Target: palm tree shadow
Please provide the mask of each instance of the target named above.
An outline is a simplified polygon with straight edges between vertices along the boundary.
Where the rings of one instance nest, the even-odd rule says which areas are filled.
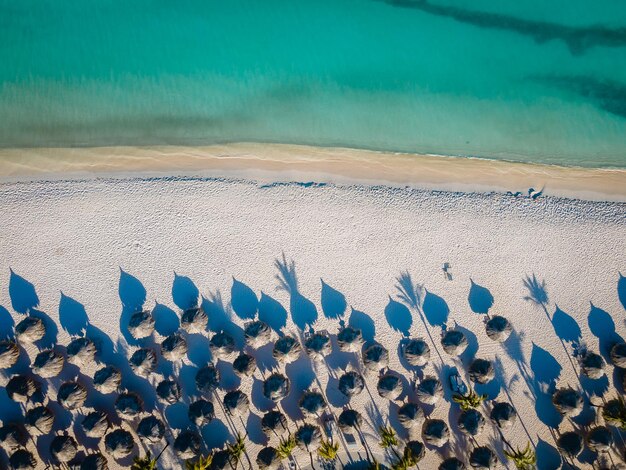
[[[294,260],[287,261],[284,252],[281,259],[275,259],[275,265],[279,272],[275,277],[279,282],[279,288],[289,293],[290,297],[290,310],[293,322],[302,332],[311,328],[316,321],[318,316],[317,310],[314,304],[300,293],[298,289],[298,284]]]
[[[474,313],[481,314],[488,314],[489,310],[493,305],[494,301],[494,297],[488,289],[476,283],[470,278],[471,285],[468,297],[468,301],[470,308]]]
[[[231,301],[232,309],[239,318],[244,319],[253,319],[256,315],[259,302],[255,293],[249,286],[238,280],[233,277],[233,283],[231,289]]]
[[[524,286],[528,289],[528,295],[523,298],[526,300],[531,301],[541,306],[544,306],[548,304],[549,300],[548,292],[547,292],[545,280],[539,281],[533,272],[532,277],[527,276],[523,281]]]

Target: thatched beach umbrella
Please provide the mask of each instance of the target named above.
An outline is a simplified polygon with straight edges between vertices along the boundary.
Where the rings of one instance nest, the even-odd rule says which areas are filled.
[[[271,410],[264,414],[261,420],[261,427],[265,435],[269,438],[272,434],[277,435],[283,435],[288,429],[288,425],[286,417],[279,411],[275,410]]]
[[[83,406],[87,398],[87,389],[79,383],[75,381],[69,381],[62,384],[59,388],[57,395],[57,400],[66,410],[75,410]]]
[[[486,359],[476,358],[471,364],[469,368],[469,374],[470,378],[473,382],[481,384],[485,384],[492,380],[495,376],[495,370],[492,362]]]
[[[214,407],[213,403],[207,400],[201,398],[191,403],[188,410],[188,416],[191,422],[200,427],[212,421],[215,417]]]
[[[50,349],[39,352],[36,356],[32,366],[32,371],[36,374],[43,378],[51,378],[60,374],[64,366],[65,362],[63,355],[51,349]]]
[[[476,469],[483,470],[490,470],[496,468],[498,462],[496,454],[489,447],[483,446],[475,447],[470,454],[469,461],[471,467]]]
[[[443,396],[443,387],[439,379],[433,376],[427,376],[419,383],[416,389],[416,396],[420,402],[430,405],[436,404]]]
[[[235,342],[233,337],[229,333],[222,331],[213,335],[211,339],[209,344],[211,352],[214,358],[218,359],[222,358],[223,359],[228,357],[234,352],[235,348]]]
[[[183,430],[176,438],[174,442],[174,448],[179,458],[186,460],[193,458],[200,452],[201,444],[201,437],[197,432],[188,430]]]
[[[249,354],[241,352],[233,362],[233,368],[236,374],[241,377],[248,377],[253,375],[256,368],[256,361],[254,357]]]
[[[486,329],[486,333],[489,338],[495,341],[502,342],[506,341],[510,335],[512,331],[512,326],[508,319],[502,316],[495,315],[488,320],[485,325]]]
[[[451,457],[446,459],[439,465],[438,470],[466,470],[466,466],[462,461],[455,457]]]
[[[258,468],[270,470],[278,470],[281,466],[281,460],[279,456],[278,451],[273,447],[264,447],[258,452],[257,456],[256,461]]]
[[[305,340],[304,345],[305,350],[307,354],[311,359],[316,360],[322,360],[326,356],[330,354],[332,350],[332,346],[330,338],[328,334],[319,332],[311,335]]]
[[[107,415],[104,411],[97,410],[87,414],[84,418],[81,424],[86,435],[91,438],[102,438],[107,432],[111,426],[110,422]]]
[[[252,348],[257,348],[263,346],[269,342],[271,337],[271,330],[269,326],[265,323],[259,320],[254,320],[246,324],[244,328],[244,335],[246,343]]]
[[[424,422],[425,416],[424,412],[417,404],[408,402],[401,406],[398,410],[398,419],[402,426],[406,429],[411,429],[421,425]]]
[[[583,439],[580,435],[573,431],[562,433],[557,440],[557,446],[562,453],[571,458],[576,458],[582,451],[584,447]]]
[[[425,454],[425,448],[424,444],[419,441],[415,440],[411,440],[406,443],[404,451],[404,455],[410,455],[415,462],[419,462],[424,458]]]
[[[411,339],[402,347],[402,353],[405,360],[412,366],[421,367],[427,364],[430,358],[430,348],[424,340],[420,338],[421,339]]]
[[[390,373],[386,373],[379,377],[377,385],[377,390],[380,396],[393,401],[399,397],[403,392],[403,387],[401,379],[397,375]]]
[[[104,440],[105,444],[105,450],[115,459],[123,459],[132,453],[135,443],[132,434],[124,429],[119,428],[106,435]]]
[[[87,455],[80,465],[80,470],[108,470],[109,468],[107,459],[99,452]]]
[[[338,332],[337,337],[337,341],[339,349],[344,352],[355,353],[361,351],[364,341],[362,336],[362,332],[360,329],[349,326],[345,326]]]
[[[131,335],[136,339],[140,339],[148,337],[154,332],[155,325],[155,321],[150,311],[143,310],[134,313],[130,318],[128,328]]]
[[[235,467],[236,463],[228,449],[223,449],[214,452],[212,460],[210,467],[211,470],[222,470],[226,469],[231,470]]]
[[[580,393],[570,387],[559,389],[552,395],[552,401],[556,409],[562,416],[569,417],[573,417],[577,416],[582,412],[583,406],[583,398]]]
[[[26,446],[28,439],[25,429],[20,425],[16,423],[8,423],[0,427],[0,446],[9,453],[18,449],[18,448]]]
[[[240,390],[234,390],[226,393],[223,400],[223,404],[226,411],[230,416],[235,417],[243,417],[248,410],[250,404],[249,399],[245,393]]]
[[[273,350],[273,357],[279,362],[283,362],[287,363],[295,361],[300,355],[302,349],[298,340],[291,336],[286,335],[278,339],[275,343]]]
[[[299,407],[305,416],[314,417],[318,416],[322,413],[326,406],[325,400],[322,395],[318,392],[311,391],[307,391],[303,393],[303,394],[298,403]]]
[[[50,452],[54,459],[62,463],[66,463],[72,460],[76,455],[78,451],[78,446],[74,438],[68,435],[59,435],[54,437],[50,445]]]
[[[319,426],[307,423],[305,423],[297,429],[294,436],[298,447],[309,452],[315,452],[321,445],[322,434]]]
[[[131,356],[129,360],[130,366],[137,375],[146,377],[156,369],[157,363],[157,355],[153,348],[139,348]]]
[[[30,434],[39,434],[43,435],[51,433],[54,423],[54,415],[51,409],[46,406],[40,405],[28,410],[25,415],[25,425]]]
[[[451,329],[444,332],[442,336],[441,343],[444,350],[447,354],[454,356],[459,356],[465,351],[469,344],[465,334],[458,330]]]
[[[9,461],[10,466],[14,470],[26,470],[35,469],[37,466],[37,461],[35,457],[31,452],[26,449],[18,449],[10,456]]]
[[[517,413],[515,409],[512,405],[507,402],[494,402],[490,415],[490,419],[501,429],[506,429],[512,427],[515,422],[517,418]]]
[[[143,401],[137,393],[131,392],[126,392],[119,395],[115,402],[115,408],[118,414],[122,419],[131,420],[138,416],[143,410]]]
[[[581,371],[583,375],[591,379],[598,379],[604,376],[605,372],[606,364],[603,358],[599,354],[588,351],[580,358]]]
[[[114,366],[108,365],[95,372],[93,380],[94,388],[102,394],[108,394],[117,391],[121,383],[121,371]]]
[[[150,444],[157,444],[163,440],[165,433],[165,425],[161,420],[153,415],[149,415],[141,419],[137,426],[137,434],[140,439]]]
[[[191,334],[198,333],[200,334],[204,332],[207,326],[208,318],[206,314],[202,308],[197,307],[195,308],[191,308],[184,311],[181,317],[181,328],[185,330],[186,332]]]
[[[165,379],[158,384],[156,390],[157,395],[160,400],[166,404],[174,404],[178,402],[181,397],[181,387],[177,382],[173,380]]]
[[[10,399],[19,403],[26,403],[32,399],[34,395],[38,394],[41,390],[41,386],[39,382],[32,378],[24,375],[16,375],[11,378],[6,385],[5,389]]]
[[[15,337],[19,342],[32,343],[41,339],[45,336],[46,332],[45,326],[42,320],[39,318],[31,316],[27,316],[15,326]]]
[[[210,394],[216,390],[219,386],[219,382],[220,378],[219,373],[216,367],[212,364],[208,364],[197,371],[195,379],[197,389],[201,392]]]
[[[461,432],[467,435],[472,436],[478,436],[483,430],[485,426],[485,419],[479,411],[475,409],[469,409],[461,412],[458,418],[457,424]]]
[[[586,439],[587,445],[592,451],[602,453],[609,452],[613,444],[613,434],[610,429],[605,426],[597,426],[590,429],[587,434]]]
[[[347,397],[350,398],[359,394],[364,390],[365,384],[364,378],[356,371],[350,371],[343,374],[339,379],[338,384],[338,388],[341,393]]]
[[[20,352],[19,347],[16,342],[8,340],[2,340],[0,343],[0,369],[7,369],[11,367],[16,364],[19,358]]]
[[[422,439],[428,444],[437,447],[442,447],[449,441],[450,433],[448,426],[443,420],[437,419],[426,419],[422,427]]]
[[[161,353],[164,358],[169,361],[174,362],[182,359],[186,355],[188,351],[188,347],[187,342],[181,334],[177,333],[173,333],[164,339],[161,345]]]
[[[613,365],[620,368],[626,368],[626,343],[621,342],[614,345],[611,350],[610,354]]]
[[[264,380],[263,385],[263,395],[274,402],[278,402],[288,395],[290,388],[290,382],[288,378],[282,374],[278,373],[273,373]]]
[[[367,369],[377,371],[388,366],[389,359],[388,350],[378,343],[374,343],[368,347],[363,351],[362,359],[364,365]]]
[[[84,337],[80,337],[73,340],[68,344],[67,349],[68,362],[80,366],[92,364],[94,362],[96,353],[96,345],[89,339]]]
[[[340,429],[344,432],[349,432],[353,428],[358,430],[362,427],[363,420],[359,412],[355,410],[351,409],[344,409],[340,414],[337,420],[337,423]]]

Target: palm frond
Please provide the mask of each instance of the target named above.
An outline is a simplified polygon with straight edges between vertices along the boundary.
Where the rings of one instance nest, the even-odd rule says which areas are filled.
[[[389,426],[386,427],[382,425],[379,429],[379,434],[381,438],[379,445],[384,449],[390,448],[390,447],[398,445],[398,441],[394,430]]]
[[[483,394],[479,396],[474,390],[470,390],[466,395],[454,394],[452,398],[454,402],[458,403],[463,411],[466,411],[472,409],[477,409],[481,404],[481,403],[487,399],[487,395]]]
[[[187,461],[185,463],[186,470],[209,470],[212,463],[213,457],[212,453],[205,456],[200,456],[195,462]]]
[[[505,456],[514,463],[515,467],[519,470],[534,470],[537,462],[536,455],[534,451],[530,448],[530,443],[527,444],[523,451],[518,448],[514,450],[508,451],[504,451]]]
[[[322,439],[321,445],[318,450],[318,455],[323,459],[328,461],[332,461],[336,458],[339,448],[339,444],[333,442],[329,440]]]
[[[155,470],[157,461],[152,457],[150,452],[148,452],[145,457],[135,457],[131,466],[131,470]]]
[[[293,451],[296,446],[296,441],[293,436],[289,435],[286,439],[281,437],[279,444],[276,449],[278,454],[281,459],[289,458]]]

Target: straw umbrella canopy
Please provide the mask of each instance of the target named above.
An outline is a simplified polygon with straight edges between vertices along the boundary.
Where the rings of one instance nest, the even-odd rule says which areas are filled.
[[[84,337],[80,337],[73,340],[68,344],[67,349],[68,362],[69,362],[78,366],[88,365],[94,362],[96,353],[96,345],[89,339]]]
[[[377,390],[380,396],[388,399],[393,401],[399,397],[403,392],[403,386],[400,377],[391,373],[387,373],[380,376],[377,385]]]
[[[9,423],[0,427],[0,444],[2,448],[8,452],[11,452],[21,447],[27,446],[28,438],[25,429],[20,425],[16,423]]]
[[[305,391],[301,397],[298,404],[301,410],[305,416],[314,417],[318,416],[325,408],[326,404],[324,399],[322,395],[318,392],[310,391]]]
[[[173,333],[164,339],[161,345],[161,354],[166,360],[174,362],[182,359],[187,354],[188,348],[187,342],[181,334],[177,333]]]
[[[507,402],[494,402],[490,415],[490,419],[501,429],[506,429],[512,427],[515,422],[517,418],[517,413],[515,409],[512,405]]]
[[[179,458],[186,460],[193,458],[200,452],[201,444],[201,437],[197,432],[189,430],[183,430],[176,438],[174,442],[174,448]]]
[[[446,353],[452,356],[459,356],[465,351],[469,344],[465,334],[458,330],[451,329],[446,331],[442,336],[441,343],[443,348]]]
[[[388,350],[378,343],[374,343],[368,347],[363,351],[362,358],[364,366],[369,370],[377,371],[388,366],[389,358]]]
[[[270,400],[274,402],[278,402],[288,395],[290,390],[290,382],[287,377],[280,373],[273,373],[264,380],[263,385],[263,395]]]
[[[589,430],[587,434],[586,439],[587,445],[592,451],[602,453],[611,451],[610,450],[614,440],[613,435],[610,429],[605,426],[596,426]]]
[[[60,462],[65,463],[71,461],[76,455],[78,451],[78,446],[74,438],[68,435],[59,435],[54,437],[50,445],[50,452],[54,459]]]
[[[249,409],[249,399],[245,393],[240,390],[234,390],[226,393],[223,400],[223,404],[226,411],[230,416],[237,417],[242,417]]]
[[[105,436],[105,450],[115,459],[121,459],[131,454],[135,445],[135,443],[132,434],[124,429],[119,428],[111,432]]]
[[[273,352],[273,357],[279,362],[283,362],[287,363],[295,361],[300,355],[302,349],[299,341],[295,338],[291,336],[285,335],[277,340],[274,345]]]
[[[288,425],[286,417],[279,411],[275,410],[271,410],[264,414],[261,420],[261,425],[262,429],[266,436],[270,437],[271,434],[277,435],[281,435],[288,430]]]
[[[210,467],[211,470],[220,470],[227,469],[232,470],[236,464],[228,449],[222,449],[214,452],[212,460]]]
[[[443,396],[443,387],[439,379],[433,376],[427,376],[419,383],[416,389],[416,395],[419,401],[425,404],[432,405],[436,404]]]
[[[430,359],[430,348],[424,340],[420,338],[421,339],[411,339],[402,347],[402,353],[404,358],[411,366],[420,367],[425,366]]]
[[[474,409],[469,409],[461,412],[458,418],[457,424],[460,430],[465,434],[471,436],[477,436],[482,433],[485,426],[485,418],[478,410]]]
[[[326,356],[331,353],[332,349],[331,341],[329,335],[325,333],[318,332],[313,334],[306,339],[304,343],[304,347],[307,354],[311,359],[316,360],[322,360]]]
[[[424,458],[425,454],[425,448],[424,444],[419,441],[415,440],[411,440],[406,443],[404,452],[405,454],[409,453],[416,462],[420,461]]]
[[[492,362],[488,360],[480,358],[476,358],[471,364],[469,368],[469,372],[470,380],[476,383],[481,384],[485,384],[492,380],[495,376],[495,370]]]
[[[19,342],[32,343],[41,339],[46,335],[46,328],[42,320],[39,318],[31,316],[27,316],[15,326],[15,337]]]
[[[362,336],[362,332],[360,329],[349,326],[344,326],[346,327],[341,328],[337,335],[337,341],[339,349],[344,352],[355,353],[361,351],[364,341]]]
[[[350,398],[359,394],[364,390],[365,384],[364,378],[356,371],[350,371],[343,374],[339,379],[338,384],[338,388],[341,393],[347,397]]]
[[[81,424],[86,435],[91,438],[102,438],[110,428],[111,424],[106,413],[103,411],[96,410],[87,414],[84,418]]]
[[[102,394],[108,394],[117,391],[121,383],[121,371],[114,366],[108,365],[95,372],[93,380],[94,388]]]
[[[256,461],[258,468],[272,470],[278,470],[281,466],[281,460],[279,456],[278,451],[273,447],[265,447],[259,451],[257,455]]]
[[[174,404],[178,402],[181,397],[181,387],[177,382],[173,380],[165,379],[158,384],[156,390],[157,395],[160,400],[166,404]]]
[[[136,339],[140,339],[148,337],[154,332],[155,326],[155,321],[150,311],[143,310],[134,313],[130,318],[128,328],[131,335]]]
[[[153,348],[138,348],[131,356],[129,360],[130,366],[137,375],[146,377],[157,368],[157,355]]]
[[[233,368],[236,374],[241,377],[246,376],[252,376],[256,368],[256,361],[254,357],[249,354],[241,352],[233,362]]]
[[[490,470],[496,468],[497,464],[497,456],[489,447],[483,446],[475,447],[470,454],[469,462],[471,467],[476,469],[483,470]]]
[[[455,457],[451,457],[446,459],[439,465],[438,470],[466,470],[466,466],[462,461]]]
[[[53,428],[54,422],[54,415],[50,408],[46,406],[40,405],[28,410],[25,415],[25,425],[29,432],[32,434],[38,433],[42,435],[49,434]]]
[[[422,439],[428,444],[437,447],[442,447],[449,441],[450,433],[448,426],[443,420],[437,419],[426,419],[422,427]]]
[[[626,368],[626,343],[621,342],[614,345],[611,350],[610,354],[611,360],[614,366],[621,368]]]
[[[69,381],[62,384],[59,388],[57,395],[57,400],[66,410],[75,410],[83,406],[87,398],[87,389],[79,383],[75,381]]]
[[[224,330],[213,335],[211,339],[209,344],[212,355],[217,359],[221,358],[223,359],[227,357],[233,353],[235,349],[235,345],[234,338]]]
[[[569,417],[574,417],[579,415],[583,408],[583,399],[580,393],[570,387],[559,389],[553,394],[552,401],[556,409],[562,416]]]
[[[109,470],[107,459],[99,452],[98,453],[89,454],[85,458],[81,463],[80,470]]]
[[[11,367],[16,364],[19,358],[20,352],[19,347],[14,341],[6,340],[2,340],[0,343],[0,369],[7,369]]]
[[[424,411],[417,404],[408,402],[401,406],[398,410],[398,419],[402,426],[406,429],[410,429],[415,428],[419,426],[424,422],[425,416]]]
[[[492,340],[500,342],[504,342],[510,335],[512,331],[512,326],[508,319],[502,316],[496,315],[489,319],[486,323],[485,327],[487,336]]]
[[[246,343],[252,348],[257,348],[262,346],[266,344],[270,341],[271,335],[271,330],[269,326],[265,323],[259,320],[254,320],[246,324],[244,328],[244,335]]]
[[[194,307],[196,308],[191,308],[184,311],[181,317],[181,328],[185,330],[189,334],[199,333],[203,333],[207,327],[208,321],[208,317],[202,308],[198,307]]]
[[[603,358],[599,354],[592,352],[587,351],[582,357],[580,361],[581,369],[582,374],[587,377],[591,379],[598,379],[602,377],[605,373],[606,364]]]
[[[149,415],[141,419],[137,426],[137,433],[140,439],[150,444],[155,444],[160,442],[164,438],[165,432],[165,425],[161,420],[153,415]]]
[[[41,388],[41,384],[33,378],[22,375],[16,375],[11,378],[6,385],[5,389],[10,399],[19,403],[26,403],[32,399],[34,395],[40,392]]]
[[[294,436],[297,444],[302,450],[306,450],[308,452],[314,452],[321,446],[322,434],[319,426],[307,423],[305,423],[297,429]]]
[[[43,378],[51,378],[60,374],[64,366],[65,362],[63,355],[51,349],[50,349],[39,352],[36,356],[32,366],[33,372]]]
[[[189,405],[188,414],[190,421],[194,423],[196,426],[200,427],[211,422],[215,418],[215,414],[214,407],[213,403],[207,400],[201,398],[193,402]]]
[[[557,440],[557,446],[562,453],[571,458],[576,458],[582,451],[584,447],[583,437],[573,431],[562,433]]]
[[[351,428],[357,429],[357,430],[361,428],[363,420],[359,412],[355,410],[351,409],[344,409],[340,414],[338,418],[337,423],[340,429],[345,432],[349,432]]]
[[[115,408],[118,414],[122,419],[131,420],[138,416],[143,410],[143,401],[137,393],[131,392],[126,392],[119,395],[115,402]]]
[[[219,381],[220,379],[219,372],[216,367],[212,364],[208,364],[197,371],[195,379],[196,386],[199,391],[205,393],[211,393],[215,391],[219,386]]]
[[[25,449],[17,449],[9,458],[9,462],[12,469],[17,470],[24,470],[35,469],[37,466],[37,461],[34,455],[29,451]]]

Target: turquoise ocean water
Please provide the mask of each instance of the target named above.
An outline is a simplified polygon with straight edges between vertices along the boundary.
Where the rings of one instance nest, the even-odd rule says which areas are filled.
[[[33,146],[200,144],[235,141],[283,142],[496,158],[595,167],[626,167],[626,4],[621,0],[528,0],[524,2],[509,0],[296,0],[18,0],[0,0],[0,147]]]

